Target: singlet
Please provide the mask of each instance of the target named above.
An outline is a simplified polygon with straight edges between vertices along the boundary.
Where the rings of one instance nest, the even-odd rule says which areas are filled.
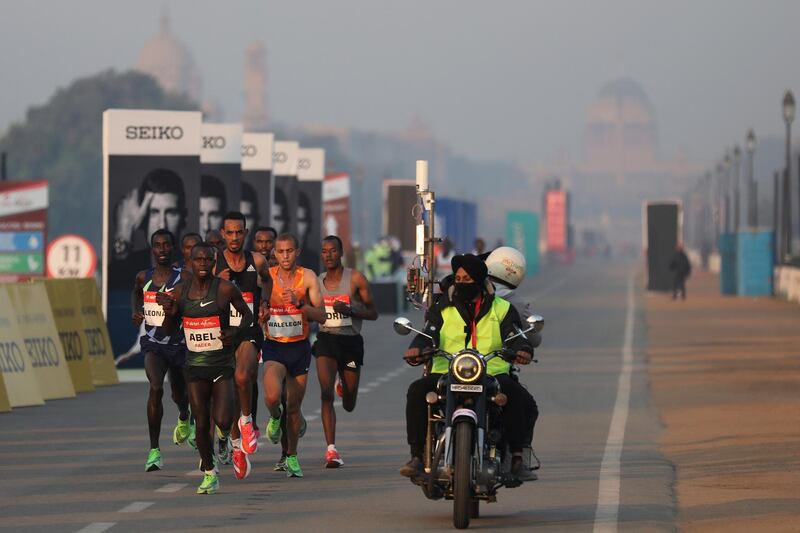
[[[181,329],[176,330],[172,335],[165,333],[162,327],[165,315],[163,308],[156,301],[156,293],[172,291],[177,283],[181,281],[181,269],[173,266],[171,275],[163,286],[159,287],[153,286],[153,275],[155,271],[154,267],[145,271],[145,282],[143,286],[143,307],[145,334],[151,342],[164,345],[182,345],[185,340]]]
[[[179,309],[181,313],[185,339],[187,348],[186,361],[186,366],[224,366],[235,367],[234,346],[223,347],[220,337],[221,330],[229,328],[229,313],[227,309],[221,309],[217,303],[217,295],[220,282],[220,278],[213,278],[207,294],[204,298],[196,300],[189,299],[190,284],[187,283],[181,296]]]
[[[321,293],[324,301],[326,316],[326,323],[320,326],[320,331],[331,334],[354,336],[360,334],[362,323],[362,319],[354,317],[346,317],[334,311],[333,306],[336,301],[341,301],[348,305],[352,304],[351,300],[352,284],[352,269],[345,268],[338,286],[334,289],[327,289],[324,281],[327,276],[327,271],[319,275]],[[357,292],[352,298],[356,301],[361,302]]]
[[[224,253],[217,253],[216,272],[218,273],[226,269],[230,270],[230,280],[241,292],[244,300],[255,317],[257,318],[261,297],[261,288],[258,284],[258,274],[253,257],[253,253],[247,250],[244,254],[246,259],[244,270],[239,272],[232,269],[226,259]],[[242,315],[231,305],[230,308],[230,327],[241,326]]]
[[[267,325],[267,337],[274,341],[285,343],[301,341],[308,338],[309,332],[309,325],[301,310],[290,304],[284,304],[280,294],[287,288],[293,290],[298,300],[306,300],[304,285],[304,267],[296,267],[295,277],[290,284],[284,286],[285,281],[279,275],[280,265],[269,269],[273,281],[269,304],[269,310],[270,314]]]

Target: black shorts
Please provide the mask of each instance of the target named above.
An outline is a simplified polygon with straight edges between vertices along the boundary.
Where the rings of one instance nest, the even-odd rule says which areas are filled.
[[[360,335],[337,335],[324,332],[320,332],[314,345],[313,350],[313,354],[317,357],[329,357],[336,360],[339,371],[359,371],[360,366],[363,366],[364,350],[363,337]]]
[[[186,346],[182,345],[160,344],[153,341],[147,336],[141,336],[140,341],[141,353],[153,353],[157,356],[165,360],[167,364],[170,368],[183,368],[186,360]]]
[[[264,362],[274,361],[284,365],[287,369],[287,373],[292,377],[308,374],[311,360],[311,350],[309,341],[306,339],[300,341],[284,343],[268,339],[264,343],[262,349],[262,358]]]
[[[257,351],[261,349],[265,339],[263,331],[260,326],[255,325],[248,328],[241,330],[237,337],[236,347],[243,342],[252,342],[254,345]]]
[[[184,369],[184,375],[187,383],[201,381],[205,381],[216,382],[233,378],[235,369],[229,366],[186,366]]]

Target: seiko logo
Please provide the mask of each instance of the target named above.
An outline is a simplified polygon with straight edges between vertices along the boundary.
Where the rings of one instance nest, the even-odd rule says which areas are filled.
[[[275,152],[273,155],[273,162],[276,163],[286,163],[288,159],[288,155],[284,152]]]
[[[205,149],[224,149],[226,145],[226,141],[224,137],[220,136],[202,136],[203,141],[202,148]]]
[[[133,140],[178,140],[182,138],[184,134],[182,127],[178,126],[138,126],[132,125],[126,127],[126,139]]]
[[[311,165],[311,160],[307,158],[302,158],[298,160],[298,168],[301,169],[306,170],[310,168],[311,168],[312,164]]]
[[[243,145],[242,148],[242,157],[254,157],[257,155],[258,151],[256,146],[251,144],[252,145]]]

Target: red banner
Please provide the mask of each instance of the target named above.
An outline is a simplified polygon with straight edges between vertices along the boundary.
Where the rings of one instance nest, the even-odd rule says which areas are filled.
[[[47,211],[49,203],[48,184],[46,180],[18,182],[0,182],[0,282],[15,282],[44,277],[45,273],[45,247],[47,235]]]
[[[546,195],[546,238],[547,250],[551,252],[564,252],[567,248],[566,192],[562,190],[549,190]]]

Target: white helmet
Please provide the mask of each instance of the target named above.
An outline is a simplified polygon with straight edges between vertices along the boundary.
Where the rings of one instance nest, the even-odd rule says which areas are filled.
[[[526,260],[522,253],[514,248],[505,246],[494,249],[485,260],[489,276],[498,280],[506,284],[512,288],[516,288],[523,281],[526,271]]]

